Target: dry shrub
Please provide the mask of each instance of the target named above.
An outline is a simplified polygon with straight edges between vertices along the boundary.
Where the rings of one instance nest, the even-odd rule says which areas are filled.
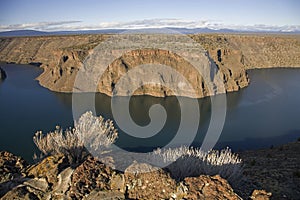
[[[110,146],[116,139],[118,135],[117,131],[113,125],[112,120],[104,120],[103,116],[97,117],[93,116],[91,112],[85,112],[75,124],[73,129],[68,129],[64,131],[59,127],[56,127],[56,130],[43,135],[41,131],[39,131],[34,135],[33,140],[37,147],[42,152],[44,156],[58,154],[63,154],[69,158],[72,163],[78,163],[82,161],[89,153],[86,149],[93,149],[98,155],[108,150]]]

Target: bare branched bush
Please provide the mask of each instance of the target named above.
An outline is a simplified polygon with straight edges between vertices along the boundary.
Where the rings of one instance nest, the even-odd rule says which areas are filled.
[[[220,151],[214,150],[207,152],[202,151],[201,149],[193,148],[184,146],[177,148],[171,148],[163,150],[159,149],[153,151],[150,155],[151,161],[160,165],[167,165],[166,169],[168,169],[174,178],[178,180],[182,180],[186,177],[194,176],[198,176],[202,174],[209,175],[214,175],[218,174],[222,177],[228,180],[229,182],[234,183],[241,177],[243,169],[242,164],[242,160],[228,148],[224,149]]]
[[[64,131],[59,127],[56,127],[56,130],[45,135],[44,136],[40,130],[34,135],[33,140],[36,145],[41,152],[45,155],[63,154],[68,157],[71,162],[76,163],[81,162],[88,154],[86,147],[91,148],[99,154],[103,153],[116,139],[118,135],[117,131],[114,127],[112,121],[110,120],[105,121],[102,116],[98,117],[93,116],[91,112],[85,112],[75,124],[73,129],[68,129]]]
[[[102,116],[97,117],[93,117],[92,112],[88,112],[84,114],[83,114],[78,121],[79,122],[75,122],[75,131],[74,129],[75,134],[79,139],[80,141],[84,141],[84,145],[90,150],[94,151],[96,154],[100,153],[100,154],[104,152],[107,148],[111,146],[111,144],[115,142],[116,138],[118,137],[118,133],[113,124],[113,120],[106,120],[106,122]]]

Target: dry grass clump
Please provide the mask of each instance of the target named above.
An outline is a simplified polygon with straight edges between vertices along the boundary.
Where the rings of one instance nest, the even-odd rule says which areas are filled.
[[[34,135],[33,140],[36,145],[41,152],[44,156],[58,154],[63,154],[68,157],[70,161],[76,163],[80,162],[88,155],[88,151],[85,149],[93,149],[94,153],[98,155],[106,151],[110,146],[116,139],[118,135],[117,131],[114,126],[112,120],[104,120],[103,116],[97,117],[93,116],[91,112],[85,112],[75,124],[73,129],[68,129],[64,131],[59,127],[56,127],[56,130],[43,135],[41,131],[39,131]]]
[[[180,180],[184,179],[185,177],[198,176],[202,174],[209,175],[214,175],[218,174],[232,183],[238,181],[242,174],[243,170],[242,161],[237,154],[232,153],[229,148],[224,149],[220,151],[214,150],[208,151],[210,152],[205,152],[200,149],[196,148],[190,148],[185,146],[181,146],[183,147],[166,149],[164,150],[158,149],[154,151],[150,154],[152,161],[158,165],[168,165],[165,168],[169,170],[172,175],[175,179]]]

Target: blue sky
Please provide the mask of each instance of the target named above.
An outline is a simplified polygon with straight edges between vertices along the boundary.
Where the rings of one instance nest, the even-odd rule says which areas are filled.
[[[251,26],[259,24],[263,24],[268,26],[283,26],[300,25],[300,1],[296,0],[251,0],[247,1],[237,0],[214,0],[210,1],[194,0],[112,0],[74,0],[70,1],[54,0],[0,0],[0,6],[1,10],[0,15],[0,30],[28,29],[45,30],[68,30],[83,29],[116,28],[157,27],[173,25],[177,25],[181,27],[186,26],[190,28],[210,26],[208,27],[233,26],[237,27],[244,26]]]

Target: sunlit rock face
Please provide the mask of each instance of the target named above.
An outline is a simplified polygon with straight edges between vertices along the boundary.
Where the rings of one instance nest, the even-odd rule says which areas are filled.
[[[201,97],[222,93],[221,87],[224,86],[225,92],[229,92],[236,91],[248,85],[249,81],[246,71],[247,69],[277,67],[300,67],[300,43],[299,36],[285,35],[252,35],[201,34],[189,36],[196,42],[201,45],[204,49],[199,55],[201,57],[200,61],[203,66],[203,72],[201,75],[194,69],[192,64],[185,60],[182,56],[168,50],[156,49],[139,49],[128,52],[116,59],[108,65],[106,70],[103,75],[99,77],[98,84],[95,90],[111,96],[115,93],[122,96],[128,94],[128,84],[132,87],[142,86],[137,88],[134,92],[135,95],[149,95],[161,97],[175,95],[174,90],[178,92],[180,96]],[[94,48],[110,37],[109,35],[77,35],[75,36],[55,36],[4,38],[0,38],[0,61],[20,63],[21,64],[34,64],[44,69],[44,72],[37,78],[42,86],[54,91],[63,92],[72,92],[74,88],[74,84],[78,71],[84,66],[84,62],[87,56],[92,54]],[[192,90],[167,71],[162,70],[162,73],[153,72],[144,74],[148,79],[153,79],[156,84],[146,84],[139,82],[134,78],[127,79],[121,89],[114,91],[116,85],[122,76],[123,76],[133,69],[145,64],[158,64],[170,67],[175,70],[187,80],[192,85]],[[144,73],[136,71],[134,71],[140,75]]]

